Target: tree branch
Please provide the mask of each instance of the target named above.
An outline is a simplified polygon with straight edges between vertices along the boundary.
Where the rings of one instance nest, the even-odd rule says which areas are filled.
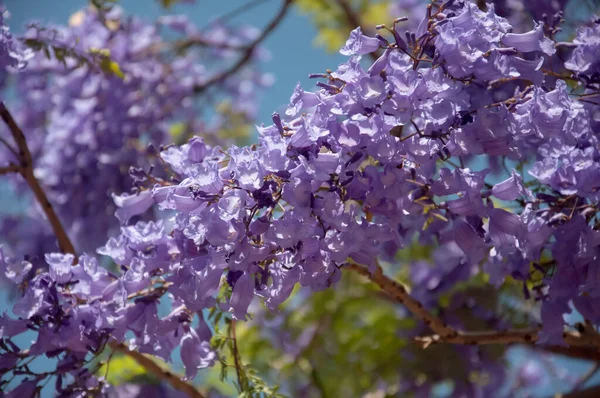
[[[204,91],[213,85],[224,82],[227,78],[235,74],[248,62],[249,62],[256,47],[266,39],[283,20],[289,10],[293,0],[284,0],[283,4],[276,15],[257,38],[248,46],[241,57],[233,66],[221,73],[216,75],[201,85],[195,87],[193,91],[197,94]]]
[[[0,136],[0,143],[4,144],[7,149],[14,155],[16,159],[19,159],[19,156],[15,148],[12,147],[4,138]]]
[[[444,336],[452,336],[457,334],[456,330],[449,326],[439,318],[435,316],[425,309],[421,303],[410,296],[404,286],[384,275],[381,267],[377,264],[375,273],[372,276],[368,269],[359,265],[350,263],[345,268],[358,273],[369,278],[398,302],[406,306],[409,311],[419,318],[432,330],[439,335]]]
[[[186,382],[182,381],[180,377],[161,367],[150,357],[136,351],[132,351],[123,343],[118,343],[113,341],[109,343],[110,347],[117,351],[129,356],[133,359],[140,365],[146,369],[158,378],[166,381],[175,389],[184,393],[193,398],[205,398],[205,396],[192,385]]]
[[[582,347],[571,346],[567,347],[563,346],[537,346],[536,344],[535,348],[554,354],[572,358],[596,362],[600,363],[600,350]]]
[[[222,23],[243,13],[251,9],[252,8],[270,0],[255,0],[244,4],[224,14],[210,22],[208,26],[216,22]]]
[[[0,175],[8,174],[13,173],[19,173],[21,172],[21,168],[17,165],[12,163],[5,167],[0,167]]]
[[[184,51],[193,46],[209,47],[213,48],[237,51],[247,50],[250,46],[244,44],[238,45],[221,42],[217,43],[206,39],[201,36],[192,36],[192,37],[175,42],[174,47],[176,51]],[[272,0],[255,0],[243,4],[240,6],[209,22],[208,25],[201,29],[206,32],[214,23],[222,23],[261,4]]]
[[[248,50],[249,45],[239,44],[230,44],[226,42],[213,42],[204,38],[201,36],[191,36],[191,37],[174,42],[173,47],[177,52],[185,51],[194,46],[204,47],[217,49],[237,51],[241,51]]]
[[[229,333],[230,331],[230,337],[232,341],[232,351],[238,384],[239,392],[242,393],[245,391],[245,379],[243,378],[241,370],[240,357],[237,344],[236,329],[236,320],[231,318],[230,328]]]
[[[410,312],[420,319],[436,334],[428,336],[417,337],[415,341],[425,349],[433,344],[446,343],[465,345],[482,345],[518,343],[531,345],[536,343],[539,338],[538,334],[539,328],[515,330],[470,332],[459,331],[448,325],[441,319],[425,309],[419,301],[411,297],[405,287],[383,274],[381,267],[377,264],[376,269],[373,275],[365,267],[355,264],[348,264],[345,268],[367,277],[398,302],[405,305]],[[595,333],[563,332],[563,340],[570,347],[554,346],[545,346],[539,347],[551,352],[576,358],[600,361],[600,337]]]
[[[75,254],[75,249],[51,204],[41,186],[39,182],[34,175],[33,160],[27,144],[26,139],[22,131],[15,121],[3,102],[0,102],[0,116],[9,129],[17,146],[20,166],[15,169],[15,165],[12,166],[12,171],[17,171],[21,174],[28,184],[49,221],[57,238],[59,249],[64,253],[68,253]]]
[[[9,172],[18,172],[24,177],[49,221],[58,240],[59,247],[63,253],[77,254],[60,221],[46,195],[39,181],[35,178],[32,157],[30,152],[24,135],[22,131],[15,121],[3,102],[0,102],[0,116],[9,129],[18,148],[18,154],[20,165],[16,165],[12,164],[7,167],[0,169],[0,175],[2,171]],[[153,360],[138,352],[132,351],[125,345],[113,342],[109,344],[113,349],[130,356],[149,371],[158,377],[167,381],[175,388],[186,393],[191,397],[196,398],[205,398],[202,394],[195,389],[192,385],[185,382],[175,375],[157,365]]]
[[[600,396],[600,385],[596,385],[583,390],[574,391],[566,394],[561,395],[557,395],[558,397],[567,398],[596,398]]]
[[[574,393],[579,391],[583,391],[583,388],[588,381],[592,379],[593,376],[597,374],[598,370],[600,370],[600,363],[595,363],[589,371],[581,377],[581,378],[576,384],[571,391],[571,393]]]

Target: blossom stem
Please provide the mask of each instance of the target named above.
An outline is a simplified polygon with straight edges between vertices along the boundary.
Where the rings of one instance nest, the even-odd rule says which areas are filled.
[[[236,329],[236,320],[231,318],[230,331],[230,337],[232,341],[232,351],[236,372],[239,390],[240,393],[244,392],[245,388],[245,383],[242,376],[241,371],[241,366],[239,358],[239,353],[237,344]]]

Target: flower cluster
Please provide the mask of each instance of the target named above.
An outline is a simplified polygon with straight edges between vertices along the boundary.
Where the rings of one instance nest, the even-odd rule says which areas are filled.
[[[179,139],[199,131],[214,142],[227,142],[217,137],[224,121],[201,114],[205,97],[197,91],[224,68],[237,60],[239,49],[257,37],[257,32],[249,28],[234,29],[216,24],[204,33],[181,16],[163,16],[154,24],[126,16],[119,7],[113,7],[110,12],[104,13],[88,8],[72,15],[69,26],[29,27],[21,42],[48,51],[49,59],[42,50],[28,62],[28,67],[14,75],[19,111],[15,116],[26,135],[36,163],[36,173],[79,250],[92,251],[106,240],[107,234],[118,231],[118,225],[112,216],[115,210],[110,197],[111,193],[127,190],[131,184],[129,170],[132,166],[149,170],[153,155],[146,150],[148,141],[158,145],[170,143],[174,131]],[[28,254],[32,262],[43,263],[44,252],[57,250],[51,232],[37,209],[32,209],[26,217],[6,218],[0,227],[14,255]],[[252,60],[241,72],[218,85],[218,95],[249,122],[255,115],[257,90],[269,84],[269,76],[258,71]],[[204,45],[199,51],[195,44],[183,50],[180,35],[190,38],[202,38]],[[1,148],[0,159],[2,165],[15,160],[7,148]],[[24,195],[23,186],[15,179],[14,186],[18,195]],[[20,239],[24,232],[29,231],[33,239]],[[211,64],[199,64],[210,54]],[[235,47],[213,47],[221,43]],[[180,53],[173,58],[174,51]]]
[[[525,297],[541,301],[541,344],[563,344],[564,316],[573,307],[593,324],[599,324],[600,225],[598,218],[600,167],[598,104],[598,24],[580,31],[563,66],[564,75],[544,69],[559,45],[537,23],[530,32],[516,34],[507,20],[495,14],[493,6],[484,11],[467,1],[450,0],[430,6],[415,31],[401,36],[393,27],[389,38],[365,36],[357,27],[341,51],[351,58],[333,71],[312,76],[320,79],[316,93],[296,87],[284,116],[274,113],[272,125],[259,127],[259,143],[248,147],[213,147],[197,136],[181,146],[166,147],[158,156],[169,169],[170,178],[135,172],[137,192],[114,196],[122,232],[97,251],[121,267],[114,276],[98,267],[94,259],[83,255],[74,268],[72,256],[46,255],[49,270],[30,281],[14,311],[19,319],[2,318],[3,358],[16,368],[24,355],[65,355],[61,363],[74,376],[79,369],[87,351],[96,352],[110,337],[122,342],[128,329],[136,336],[129,342],[136,349],[168,359],[173,348],[180,345],[188,379],[198,368],[209,365],[215,356],[207,344],[210,333],[203,323],[196,330],[189,325],[194,314],[217,305],[236,319],[246,320],[250,303],[257,295],[273,310],[288,298],[297,284],[317,290],[333,286],[348,263],[363,264],[376,273],[378,258],[388,258],[415,241],[436,247],[431,259],[411,265],[412,294],[425,308],[436,309],[441,294],[484,272],[492,286],[499,286],[509,278],[522,284]],[[481,355],[474,347],[461,348],[460,357],[475,367],[485,366],[492,381],[487,387],[456,384],[456,394],[488,395],[502,384],[503,370],[496,357]],[[28,328],[38,331],[38,341],[27,354],[10,343],[10,338]],[[132,218],[144,215],[152,207],[166,212],[165,221],[128,223]],[[168,291],[174,311],[164,319],[157,316],[156,305]],[[501,328],[507,326],[495,317],[492,309],[477,308],[473,315]],[[360,56],[380,49],[384,54],[366,70]],[[462,307],[472,300],[467,294],[456,296],[449,309]],[[15,283],[22,283],[22,273],[8,263],[7,274]],[[464,326],[462,320],[446,315],[449,324]],[[423,392],[432,385],[406,385]],[[509,170],[501,179],[498,170]]]
[[[22,47],[19,42],[15,40],[4,20],[8,13],[3,7],[0,7],[0,87],[3,87],[5,82],[7,73],[9,69],[14,70],[19,70],[25,67],[33,52]]]

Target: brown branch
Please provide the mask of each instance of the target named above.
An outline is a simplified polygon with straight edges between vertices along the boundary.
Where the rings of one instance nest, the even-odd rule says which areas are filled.
[[[236,320],[231,318],[230,331],[230,337],[232,341],[232,351],[238,384],[240,393],[244,392],[245,389],[244,384],[244,380],[241,373],[241,367],[238,348],[237,344],[236,329]]]
[[[561,395],[557,395],[558,397],[567,398],[596,398],[600,396],[600,385],[595,385],[597,386],[593,386],[586,389],[575,391],[565,394]]]
[[[21,172],[21,168],[18,165],[11,163],[8,166],[4,167],[0,167],[0,175],[8,174],[13,173],[19,173]]]
[[[214,20],[208,24],[208,27],[217,22],[222,23],[239,15],[261,4],[271,0],[255,0],[244,4],[222,15]]]
[[[48,199],[41,185],[34,175],[34,171],[32,157],[27,144],[25,136],[6,107],[3,102],[0,102],[0,116],[8,127],[18,148],[18,153],[20,165],[9,165],[6,169],[15,172],[19,172],[25,179],[49,221],[57,238],[60,250],[64,253],[68,253],[75,254],[75,250],[51,204]],[[167,381],[175,388],[186,393],[191,397],[198,398],[204,398],[204,396],[193,387],[168,371],[163,369],[159,366],[151,359],[136,351],[131,351],[126,345],[113,342],[109,344],[112,348],[130,356],[149,371],[158,377]]]
[[[204,91],[213,85],[224,82],[227,78],[235,74],[248,62],[249,62],[257,46],[265,40],[283,20],[289,10],[293,0],[284,0],[283,4],[276,15],[257,38],[248,46],[239,60],[228,69],[221,73],[216,75],[202,84],[194,88],[194,92],[197,94]]]
[[[537,342],[539,338],[538,334],[539,328],[526,329],[470,332],[457,331],[455,335],[448,335],[444,337],[437,334],[415,338],[425,349],[432,344],[443,343],[466,345],[481,345],[504,344],[518,343],[527,344],[533,344]],[[596,342],[577,332],[563,332],[563,341],[571,347],[588,347],[598,354],[598,348]]]
[[[554,354],[572,358],[590,361],[600,363],[600,350],[581,347],[571,346],[567,347],[563,346],[540,346],[536,345],[532,347]]]
[[[384,275],[381,267],[377,264],[375,273],[372,275],[365,267],[351,263],[344,267],[345,268],[358,273],[370,279],[398,302],[405,305],[408,310],[419,318],[432,330],[439,335],[444,336],[452,336],[458,333],[453,328],[449,326],[439,318],[432,314],[417,300],[411,297],[404,286]]]
[[[470,332],[459,331],[448,325],[439,318],[424,308],[420,302],[410,296],[405,287],[383,274],[382,268],[378,264],[373,275],[365,267],[355,264],[348,264],[345,268],[367,277],[398,302],[406,306],[409,311],[424,322],[435,334],[428,336],[416,337],[416,342],[425,348],[435,344],[446,343],[464,345],[482,345],[519,343],[531,345],[537,343],[539,328],[515,330]],[[551,352],[576,358],[600,361],[600,337],[594,332],[563,332],[563,340],[570,347],[552,346],[541,346],[541,348]]]
[[[9,129],[18,148],[18,153],[20,164],[17,171],[13,165],[12,169],[20,173],[28,184],[49,221],[57,238],[59,249],[64,253],[68,253],[75,254],[75,249],[69,238],[58,217],[39,182],[34,175],[33,160],[27,144],[25,136],[6,107],[3,102],[0,102],[0,116]]]
[[[19,159],[19,156],[15,148],[12,147],[4,138],[0,136],[0,143],[4,144],[5,147],[14,155],[16,159]]]
[[[364,29],[359,17],[354,11],[350,5],[347,0],[337,0],[337,3],[343,11],[351,30],[357,27],[361,27],[364,33],[368,30]],[[376,52],[373,52],[368,55],[375,61],[381,56]]]
[[[247,50],[251,45],[237,44],[232,44],[224,42],[213,42],[204,38],[200,36],[193,36],[188,38],[176,41],[173,43],[173,47],[177,53],[178,52],[185,51],[194,46],[212,48],[217,49],[237,51],[242,51]]]
[[[600,369],[600,363],[595,363],[586,374],[583,375],[577,382],[571,391],[571,393],[573,393],[584,390],[583,388],[585,385],[587,383],[595,376]]]
[[[198,398],[205,398],[205,396],[192,385],[186,382],[182,381],[180,377],[161,367],[150,357],[136,351],[131,350],[123,343],[118,343],[113,341],[109,343],[110,347],[117,351],[129,356],[133,359],[140,365],[146,369],[151,373],[160,379],[168,382],[176,390],[186,393],[189,397]]]

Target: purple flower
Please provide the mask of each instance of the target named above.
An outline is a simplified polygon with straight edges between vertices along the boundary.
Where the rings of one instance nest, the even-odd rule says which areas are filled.
[[[151,207],[155,203],[151,191],[143,191],[137,194],[131,195],[124,194],[120,195],[113,195],[113,199],[118,209],[115,213],[116,216],[123,225],[132,217],[143,213]]]
[[[576,39],[572,42],[577,45],[570,59],[565,63],[565,67],[576,72],[592,75],[600,71],[600,24],[596,23],[590,27],[583,27],[578,30]]]
[[[362,32],[360,27],[356,27],[351,33],[350,36],[343,47],[340,49],[340,53],[346,56],[359,55],[363,55],[371,53],[379,49],[380,43],[378,39],[365,36]]]
[[[31,263],[27,261],[23,261],[19,263],[13,261],[5,257],[2,246],[0,246],[0,267],[3,268],[4,274],[10,281],[16,284],[19,284],[23,282],[33,267]]]
[[[552,41],[544,35],[544,25],[541,23],[536,23],[534,29],[529,32],[520,34],[511,33],[507,33],[502,39],[503,44],[509,47],[513,47],[522,52],[526,52],[541,51],[547,55],[551,55],[555,53],[554,45]]]
[[[533,196],[530,190],[526,188],[520,175],[513,169],[511,172],[511,177],[499,183],[494,185],[492,189],[492,195],[499,199],[508,201],[517,199],[522,196],[525,196],[531,199]]]
[[[254,278],[247,273],[243,273],[241,277],[239,277],[235,283],[231,297],[229,301],[229,310],[234,318],[240,320],[245,320],[248,308],[254,296]]]
[[[46,254],[45,259],[49,266],[49,274],[52,279],[57,283],[61,284],[68,283],[71,279],[73,275],[72,271],[72,267],[74,262],[74,255],[70,254],[65,254],[53,253],[51,254]]]
[[[184,380],[192,380],[196,375],[198,370],[211,366],[212,366],[217,357],[216,353],[211,348],[209,340],[211,336],[204,336],[206,333],[200,333],[200,336],[192,327],[186,326],[187,330],[180,340],[181,354],[181,359],[185,368],[185,375]]]

